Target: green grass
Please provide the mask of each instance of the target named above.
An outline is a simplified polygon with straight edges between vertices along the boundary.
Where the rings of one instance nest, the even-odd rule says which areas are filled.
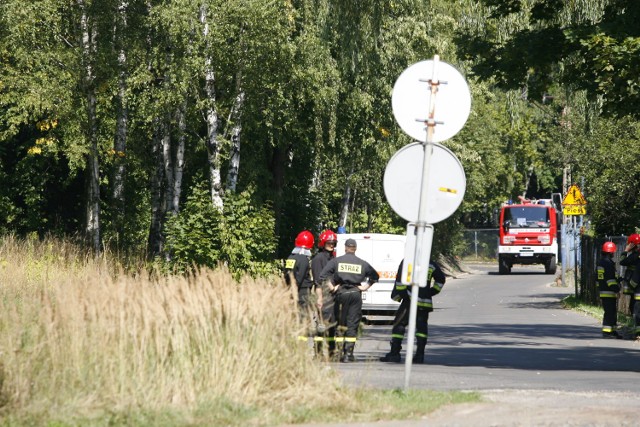
[[[44,411],[40,413],[6,415],[1,419],[0,425],[7,426],[89,427],[116,426],[194,427],[199,426],[276,426],[285,424],[374,422],[384,420],[411,420],[422,419],[435,410],[447,405],[478,402],[482,400],[479,392],[446,392],[422,390],[391,390],[345,389],[348,399],[339,400],[327,406],[315,406],[307,404],[313,400],[313,396],[309,396],[294,407],[284,408],[280,411],[269,410],[256,406],[238,404],[222,400],[202,405],[194,410],[164,409],[155,411],[142,408],[130,408],[123,410],[83,416],[58,414],[53,411]],[[278,406],[278,402],[273,402],[274,406]]]
[[[569,295],[562,300],[563,306],[566,308],[581,312],[597,319],[602,319],[604,314],[603,308],[599,305],[588,304],[579,300],[573,295]],[[634,326],[634,322],[633,317],[620,312],[618,312],[617,321],[618,319],[618,325],[622,327],[630,328]]]

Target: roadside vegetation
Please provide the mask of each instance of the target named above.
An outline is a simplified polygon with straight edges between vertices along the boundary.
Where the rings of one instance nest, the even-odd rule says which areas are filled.
[[[602,319],[604,313],[603,308],[599,305],[595,305],[579,300],[573,295],[569,295],[562,300],[562,305],[566,308],[581,312],[595,318]],[[632,330],[631,329],[634,325],[633,317],[619,311],[618,310],[617,317],[619,328]]]
[[[346,389],[331,366],[311,359],[309,348],[295,341],[299,331],[294,296],[277,276],[263,279],[242,278],[238,282],[225,268],[200,270],[188,275],[159,275],[140,270],[136,273],[124,273],[106,257],[88,259],[75,245],[55,239],[37,240],[6,237],[0,241],[0,355],[0,425],[277,425],[285,423],[363,421],[419,417],[445,404],[477,400],[476,394],[411,391],[409,392]]]

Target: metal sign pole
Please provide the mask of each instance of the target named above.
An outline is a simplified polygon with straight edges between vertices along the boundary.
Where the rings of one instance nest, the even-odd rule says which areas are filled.
[[[426,121],[427,129],[427,134],[426,141],[423,145],[424,149],[420,198],[418,212],[418,220],[416,223],[416,237],[414,263],[415,261],[411,282],[411,295],[408,336],[407,341],[407,356],[405,362],[405,369],[404,390],[408,389],[409,387],[415,337],[415,327],[417,311],[417,305],[419,289],[419,280],[422,276],[422,269],[425,268],[428,270],[431,247],[431,242],[427,242],[427,248],[422,248],[422,241],[425,230],[428,225],[426,220],[427,216],[426,212],[427,204],[429,171],[431,159],[433,152],[433,133],[436,123],[434,119],[435,115],[435,100],[439,83],[437,75],[439,59],[439,55],[435,55],[433,62],[433,70],[431,79],[427,81],[430,85],[429,110],[429,115]],[[427,262],[426,266],[421,265],[423,249],[427,249],[425,251]]]

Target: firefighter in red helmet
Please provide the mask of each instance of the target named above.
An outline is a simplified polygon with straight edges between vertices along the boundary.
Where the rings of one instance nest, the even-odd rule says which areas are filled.
[[[310,331],[313,318],[315,299],[312,292],[314,285],[311,269],[311,250],[314,244],[314,238],[311,232],[306,230],[299,233],[295,240],[295,246],[291,253],[285,262],[285,280],[288,285],[296,285],[298,293],[298,305],[301,321]],[[307,341],[308,335],[299,334],[298,339],[302,341]]]
[[[612,242],[605,242],[602,247],[602,255],[597,264],[597,279],[599,287],[599,294],[604,311],[602,326],[602,333],[604,338],[622,338],[616,330],[617,324],[617,297],[620,289],[616,275],[616,266],[613,257],[616,251],[616,245]]]
[[[329,360],[334,359],[336,346],[335,335],[336,323],[334,313],[334,295],[328,289],[324,289],[322,284],[319,280],[322,271],[329,261],[335,257],[335,250],[337,243],[337,234],[331,230],[325,230],[320,234],[318,244],[319,250],[313,257],[311,263],[312,272],[319,298],[319,309],[320,315],[318,321],[316,341],[316,354],[321,358],[323,354],[323,342],[327,342],[328,354]]]
[[[620,266],[626,267],[621,281],[622,291],[623,295],[628,295],[629,301],[628,309],[630,314],[633,315],[635,302],[634,294],[635,290],[632,279],[635,270],[639,268],[640,260],[640,234],[634,233],[628,237],[624,252],[622,252],[620,259]]]

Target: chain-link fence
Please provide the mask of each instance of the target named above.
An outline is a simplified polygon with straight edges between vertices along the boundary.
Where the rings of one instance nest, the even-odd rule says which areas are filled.
[[[624,268],[619,265],[620,256],[626,246],[627,236],[617,236],[602,238],[603,237],[582,236],[581,263],[579,285],[577,297],[582,301],[593,304],[599,304],[599,293],[596,274],[596,265],[601,256],[601,249],[603,244],[609,240],[616,244],[617,250],[614,259],[616,262],[616,273],[621,277],[624,272]],[[618,304],[618,311],[629,315],[629,295],[621,295]]]
[[[462,257],[467,259],[487,261],[488,260],[497,261],[497,257],[499,234],[499,228],[492,228],[490,229],[469,229],[464,231],[464,248],[461,254]]]

